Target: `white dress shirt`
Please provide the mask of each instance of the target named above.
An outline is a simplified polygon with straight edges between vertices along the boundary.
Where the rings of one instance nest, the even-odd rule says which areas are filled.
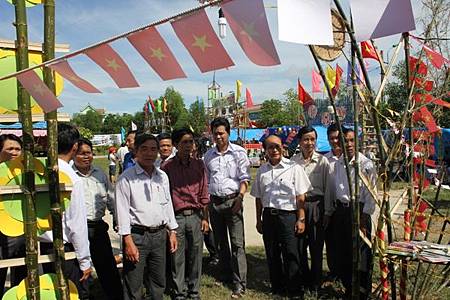
[[[241,182],[248,182],[251,178],[249,172],[250,163],[245,149],[235,144],[229,143],[227,150],[224,153],[220,153],[216,147],[210,149],[205,153],[204,160],[208,175],[208,187],[210,195],[213,195],[221,197],[229,195],[234,193],[239,192]]]
[[[71,194],[69,207],[66,208],[62,215],[63,237],[65,243],[71,243],[74,247],[77,259],[81,270],[85,270],[91,267],[88,233],[83,184],[79,177],[68,163],[64,160],[58,159],[59,170],[69,176],[72,182],[73,186]],[[48,231],[40,236],[41,240],[48,242],[52,242],[53,240],[52,231]]]
[[[335,176],[333,176],[336,188],[336,199],[344,203],[349,203],[350,201],[347,176],[345,168],[344,159],[342,154],[335,166]],[[376,193],[376,170],[371,160],[370,160],[361,153],[359,153],[359,169],[362,175],[365,176]],[[363,204],[363,212],[370,215],[374,213],[376,202],[372,195],[360,178],[359,182],[360,190],[360,197],[359,202]],[[351,180],[353,181],[355,177],[353,163],[354,159],[353,157],[349,163]]]
[[[98,166],[92,166],[90,170],[86,175],[79,171],[74,164],[73,169],[80,178],[83,183],[85,199],[85,204],[87,215],[87,220],[92,221],[100,221],[104,217],[106,207],[114,216],[114,190],[106,174]]]
[[[285,158],[282,158],[281,162],[275,166],[273,166],[268,162],[262,165],[258,170],[250,194],[256,198],[260,198],[264,208],[272,208],[291,211],[299,209],[297,207],[296,196],[304,194],[311,190],[312,188],[311,184],[303,168],[296,163]]]
[[[117,221],[120,235],[126,235],[131,234],[131,225],[140,225],[150,227],[155,227],[166,224],[170,230],[176,229],[178,225],[175,218],[170,192],[169,180],[166,174],[158,168],[154,168],[153,173],[149,175],[137,162],[136,165],[129,168],[121,174],[116,184],[115,196]]]
[[[129,152],[128,147],[126,146],[122,146],[124,147],[120,147],[117,151],[117,155],[120,163],[123,163],[125,155]]]

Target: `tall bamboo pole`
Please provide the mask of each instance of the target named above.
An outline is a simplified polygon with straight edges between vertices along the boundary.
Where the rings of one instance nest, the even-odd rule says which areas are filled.
[[[384,182],[387,181],[387,177],[386,154],[384,150],[384,140],[382,136],[381,128],[379,120],[378,112],[376,108],[373,92],[368,74],[364,64],[360,49],[358,48],[354,33],[338,0],[333,0],[339,13],[342,17],[348,34],[351,40],[351,45],[355,48],[355,52],[366,82],[367,89],[369,90],[368,97],[371,108],[372,118],[375,129],[380,160],[380,168],[379,172],[381,175]],[[389,201],[383,201],[382,208],[384,204],[384,210],[379,211],[381,214],[385,213],[389,244],[393,241],[392,227],[390,216],[390,205]],[[392,289],[392,299],[396,300],[396,293],[395,270],[394,263],[390,261],[389,264],[389,272]],[[384,183],[384,188],[387,186]]]
[[[67,300],[69,296],[67,284],[64,275],[64,247],[62,223],[62,205],[60,197],[58,169],[57,128],[57,110],[45,114],[45,118],[47,122],[48,152],[47,169],[49,176],[49,190],[51,205],[51,215],[52,223],[53,243],[55,258],[54,262],[57,281],[56,289],[59,293],[60,299]],[[43,61],[52,60],[55,56],[55,0],[45,0],[44,5],[44,30]],[[44,66],[43,74],[45,83],[54,94],[55,92],[55,82],[52,70]]]
[[[354,200],[352,203],[352,227],[353,248],[352,257],[353,261],[352,270],[352,299],[358,300],[360,296],[360,278],[359,273],[360,251],[360,240],[359,236],[360,224],[359,198],[360,194],[359,181],[359,152],[358,129],[359,129],[357,100],[358,94],[356,88],[356,77],[354,65],[355,65],[355,50],[353,46],[351,48],[351,63],[352,69],[351,73],[353,106],[354,114],[354,131],[355,135],[354,146],[354,161],[353,165],[354,171]],[[371,291],[366,291],[370,295]]]
[[[19,119],[22,124],[23,138],[23,157],[24,167],[23,180],[25,199],[23,205],[25,212],[24,220],[25,225],[26,249],[26,256],[25,260],[27,268],[26,289],[27,299],[40,300],[39,288],[37,228],[35,205],[35,185],[33,155],[34,145],[30,96],[20,83],[17,80],[18,94]],[[25,0],[14,0],[16,23],[15,21],[17,39],[16,46],[16,69],[20,70],[28,68],[29,64],[28,57],[28,45],[27,22]]]

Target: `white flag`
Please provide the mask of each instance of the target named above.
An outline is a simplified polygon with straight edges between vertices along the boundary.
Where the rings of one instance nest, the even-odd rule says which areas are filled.
[[[330,0],[278,0],[278,16],[279,40],[296,43],[315,45],[333,45],[333,32],[331,20],[331,15]]]
[[[133,131],[137,130],[137,126],[132,120],[131,122],[131,128]]]
[[[355,31],[355,36],[357,41],[364,41],[387,36],[399,33],[415,30],[415,24],[414,17],[410,0],[351,0],[350,2]]]

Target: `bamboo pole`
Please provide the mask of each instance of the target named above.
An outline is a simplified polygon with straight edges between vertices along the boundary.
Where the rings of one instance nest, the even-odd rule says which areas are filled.
[[[30,97],[28,93],[17,80],[19,117],[23,130],[23,161],[24,167],[23,180],[25,200],[22,205],[25,211],[24,219],[26,244],[26,257],[25,259],[27,268],[26,289],[27,299],[40,300],[39,286],[37,228],[35,205],[35,185],[33,155],[34,145],[31,109]],[[17,40],[16,69],[20,70],[28,68],[29,63],[28,58],[28,46],[27,17],[26,13],[25,0],[14,0],[16,23],[15,21]]]
[[[60,197],[60,190],[58,170],[57,127],[57,110],[45,114],[45,119],[47,122],[48,152],[47,157],[47,169],[49,176],[49,191],[51,206],[51,216],[52,224],[53,244],[55,260],[54,262],[57,281],[56,282],[56,288],[62,300],[67,300],[69,296],[69,292],[67,283],[64,277],[64,263],[65,259],[62,223],[62,205]],[[53,59],[55,55],[55,0],[45,0],[44,5],[44,30],[43,61],[47,61]],[[45,66],[43,70],[44,81],[50,90],[55,94],[55,83],[52,70]]]
[[[367,89],[369,90],[368,97],[371,108],[372,118],[376,134],[378,149],[380,160],[380,169],[379,173],[381,174],[383,180],[386,181],[387,177],[386,173],[387,169],[386,162],[386,154],[384,150],[384,140],[382,136],[378,113],[375,103],[373,92],[367,70],[366,70],[360,49],[359,49],[352,29],[340,4],[340,0],[333,0],[339,13],[342,17],[348,34],[351,40],[351,45],[355,48],[355,52],[366,82]],[[381,214],[385,213],[388,237],[388,241],[390,244],[393,240],[392,227],[391,220],[389,216],[390,206],[389,201],[383,201],[384,210],[379,211]],[[389,262],[389,272],[392,289],[392,299],[395,300],[396,296],[395,268],[393,262]],[[387,186],[384,183],[384,188]]]
[[[359,237],[360,223],[359,196],[360,198],[359,177],[359,150],[358,133],[359,129],[357,100],[358,94],[356,88],[356,77],[354,65],[355,65],[355,49],[352,44],[351,51],[351,63],[352,69],[351,73],[353,106],[354,122],[354,131],[355,135],[354,140],[354,161],[353,165],[354,171],[354,201],[351,202],[352,206],[352,230],[353,246],[352,257],[353,261],[352,270],[352,299],[358,300],[360,296],[360,277],[359,266],[361,258],[360,255],[360,241]],[[372,291],[367,291],[369,295]]]

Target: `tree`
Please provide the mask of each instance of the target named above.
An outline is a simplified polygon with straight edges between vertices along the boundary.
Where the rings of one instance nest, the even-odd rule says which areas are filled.
[[[118,114],[107,114],[104,119],[102,129],[102,133],[108,134],[113,133],[119,133],[122,126],[122,119],[120,115]]]
[[[170,120],[170,122],[173,128],[179,128],[184,127],[188,125],[188,113],[186,109],[184,104],[184,100],[180,93],[176,91],[173,87],[168,87],[165,92],[164,96],[160,97],[161,102],[165,96],[168,103],[168,113]]]
[[[298,95],[293,88],[291,88],[286,91],[283,95],[285,96],[284,109],[284,124],[280,124],[283,125],[300,125],[304,123],[301,121],[303,112],[303,108],[298,99]]]
[[[283,104],[280,100],[276,99],[269,99],[271,100],[266,100],[262,103],[261,112],[261,123],[263,127],[271,127],[281,125],[283,125],[283,121],[284,117],[283,112]]]
[[[198,134],[202,134],[204,131],[207,125],[207,120],[206,113],[203,101],[198,100],[196,101],[190,105],[189,112],[189,123],[192,127],[194,129],[194,133]]]
[[[86,114],[76,114],[72,120],[76,125],[80,127],[84,127],[90,129],[94,134],[98,134],[101,133],[103,123],[102,122],[102,116],[96,112],[94,111],[87,111]]]
[[[78,130],[80,134],[80,136],[89,140],[91,140],[92,139],[94,135],[92,131],[90,129],[83,127],[78,127]]]

